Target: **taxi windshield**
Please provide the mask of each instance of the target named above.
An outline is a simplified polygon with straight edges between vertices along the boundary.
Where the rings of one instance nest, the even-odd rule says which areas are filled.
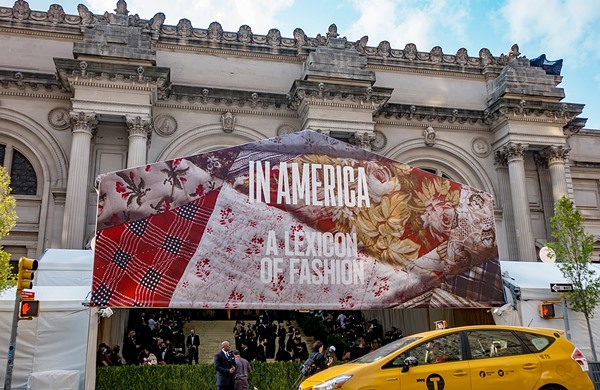
[[[420,337],[407,337],[394,341],[379,348],[374,351],[367,354],[353,361],[353,363],[371,363],[379,360],[397,351],[407,345],[411,344],[420,339]]]

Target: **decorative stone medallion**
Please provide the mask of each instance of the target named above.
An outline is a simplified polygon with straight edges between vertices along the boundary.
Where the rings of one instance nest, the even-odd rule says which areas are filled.
[[[476,137],[478,138],[473,139],[471,147],[474,154],[481,158],[486,157],[490,154],[491,150],[491,146],[487,140],[481,137]]]
[[[176,120],[173,116],[166,114],[159,114],[154,119],[154,128],[156,133],[161,136],[165,137],[174,134],[177,129],[178,124]]]
[[[375,136],[371,143],[371,147],[373,151],[379,151],[383,149],[384,149],[387,144],[387,138],[383,132],[377,130],[373,130],[375,131],[373,132]]]
[[[292,133],[297,132],[297,128],[296,130],[293,126],[286,124],[282,124],[284,125],[280,125],[277,130],[277,135],[280,136],[287,134],[291,134]]]
[[[57,130],[67,130],[70,126],[70,115],[68,109],[59,107],[60,108],[55,108],[51,110],[48,114],[48,121],[51,127]]]

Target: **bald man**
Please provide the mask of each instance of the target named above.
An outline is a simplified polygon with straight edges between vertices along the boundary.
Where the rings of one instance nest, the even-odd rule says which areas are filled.
[[[222,349],[214,355],[214,367],[216,371],[216,386],[217,390],[234,390],[234,375],[236,367],[234,357],[230,350],[230,343],[224,340],[221,344]]]

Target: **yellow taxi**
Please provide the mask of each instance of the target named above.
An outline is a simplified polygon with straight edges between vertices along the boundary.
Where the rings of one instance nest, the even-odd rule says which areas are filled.
[[[461,327],[424,332],[406,337],[386,345],[352,362],[332,367],[306,378],[299,386],[299,390],[328,390],[332,389],[355,390],[449,390],[453,389],[520,390],[593,390],[593,385],[588,374],[588,363],[582,352],[566,339],[562,331],[550,329],[486,325]]]

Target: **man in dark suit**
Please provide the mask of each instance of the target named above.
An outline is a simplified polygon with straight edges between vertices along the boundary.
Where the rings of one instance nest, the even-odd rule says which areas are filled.
[[[190,333],[187,337],[186,342],[186,346],[188,350],[188,354],[189,364],[192,365],[192,358],[198,365],[198,348],[200,344],[200,336],[195,334],[195,329],[191,329]]]
[[[267,360],[266,347],[267,343],[267,339],[268,338],[264,337],[260,339],[260,343],[257,348],[256,356],[256,360],[262,362],[266,362]]]
[[[222,350],[215,354],[214,359],[214,367],[216,371],[216,386],[217,390],[234,390],[234,375],[236,367],[234,357],[230,350],[230,343],[227,341],[222,341]]]

